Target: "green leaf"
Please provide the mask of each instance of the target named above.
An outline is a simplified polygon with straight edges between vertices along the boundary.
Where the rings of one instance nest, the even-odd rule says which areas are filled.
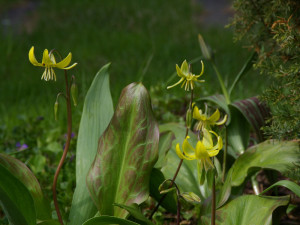
[[[20,181],[8,170],[0,163],[0,204],[4,212],[11,224],[16,225],[36,225],[36,215],[33,198],[28,190],[21,181]]]
[[[229,89],[229,94],[230,96],[232,92],[236,85],[247,72],[251,69],[253,64],[252,62],[254,57],[256,56],[256,52],[253,52],[249,57],[246,62],[243,66],[239,73],[236,77],[234,81]]]
[[[132,204],[129,206],[124,205],[115,203],[114,205],[124,209],[129,212],[131,216],[132,216],[138,221],[135,221],[140,223],[138,224],[145,225],[154,225],[150,220],[143,215],[137,204]]]
[[[113,207],[113,203],[127,205],[133,203],[139,204],[147,199],[149,190],[149,182],[151,171],[158,157],[158,148],[159,134],[158,127],[153,114],[150,101],[150,97],[144,86],[140,83],[133,83],[124,88],[121,94],[117,108],[111,121],[108,127],[99,140],[98,151],[87,178],[87,183],[91,196],[97,207],[101,215],[114,215],[120,217],[124,217],[128,214],[125,210]]]
[[[90,219],[82,224],[83,225],[109,225],[113,224],[122,225],[140,225],[136,223],[128,220],[122,219],[117,217],[109,216],[99,216],[101,217],[97,217]]]
[[[270,197],[251,195],[245,195],[237,198],[233,200],[221,208],[216,211],[216,217],[217,219],[216,224],[221,225],[247,225],[251,224],[260,225],[272,225],[272,214],[275,209],[281,206],[287,206],[289,202],[289,196],[277,197]],[[204,218],[202,217],[204,224],[210,224],[210,216],[205,216]]]
[[[281,141],[269,140],[264,142],[247,149],[247,151],[236,160],[232,167],[233,172],[232,175],[232,186],[238,186],[243,183],[245,179],[249,173],[253,173],[261,169],[261,168],[277,170],[283,174],[287,174],[291,168],[295,167],[299,163],[300,159],[300,153],[298,143],[297,141]]]
[[[155,168],[161,168],[165,165],[166,161],[166,156],[169,150],[171,149],[172,145],[172,141],[174,140],[174,136],[172,132],[165,132],[160,134],[159,145],[159,156],[158,160],[155,165]]]
[[[263,141],[263,136],[261,131],[260,128],[265,125],[265,120],[269,115],[270,114],[268,109],[265,104],[259,101],[259,99],[255,97],[251,97],[251,98],[246,99],[235,102],[231,104],[233,106],[239,110],[241,112],[248,122],[252,127],[256,133],[259,141]]]
[[[26,165],[20,161],[10,156],[3,154],[0,153],[0,165],[4,166],[9,172],[21,182],[22,182],[30,193],[33,199],[36,213],[36,218],[42,220],[51,219],[51,213],[50,204],[49,202],[44,196],[39,183],[35,176],[34,175]]]
[[[98,140],[106,128],[113,114],[113,105],[109,85],[109,75],[108,70],[110,63],[101,68],[95,77],[87,93],[85,100],[79,129],[76,154],[76,187],[72,203],[70,215],[70,225],[82,225],[83,222],[94,216],[97,210],[91,198],[90,198],[86,184],[86,177],[89,169],[96,155]]]
[[[164,175],[163,174],[159,169],[153,168],[150,178],[150,196],[154,198],[157,202],[158,201],[161,199],[163,195],[160,194],[158,190],[159,186],[165,179]],[[177,211],[177,204],[175,196],[173,193],[169,193],[165,198],[162,203],[161,206],[165,208],[168,211],[175,214]]]
[[[235,158],[244,152],[248,146],[249,139],[250,135],[250,126],[249,124],[242,114],[235,108],[230,105],[229,107],[230,111],[231,119],[230,123],[227,127],[228,143],[231,147],[234,153],[232,156]]]
[[[279,181],[269,187],[259,194],[261,195],[265,193],[274,187],[278,186],[282,186],[287,188],[292,191],[299,197],[300,197],[300,186],[293,182],[288,180],[283,180]]]

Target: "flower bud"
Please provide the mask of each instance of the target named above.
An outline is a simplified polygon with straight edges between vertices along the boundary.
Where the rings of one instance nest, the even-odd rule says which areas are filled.
[[[209,49],[204,41],[203,37],[199,34],[198,37],[198,39],[202,53],[205,59],[209,60],[213,59],[212,58],[211,50]]]
[[[71,88],[71,93],[74,105],[75,106],[77,106],[78,90],[78,88],[76,84],[77,83],[72,83]]]
[[[189,108],[186,114],[186,125],[189,129],[190,128],[192,121],[192,110],[190,109]]]
[[[58,106],[59,105],[58,101],[56,101],[54,105],[54,115],[56,122],[57,120]]]

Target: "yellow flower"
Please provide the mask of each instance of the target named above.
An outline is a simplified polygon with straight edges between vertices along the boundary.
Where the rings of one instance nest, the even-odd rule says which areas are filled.
[[[203,114],[201,108],[200,111],[196,105],[193,110],[193,118],[197,120],[198,120],[198,122],[196,126],[196,130],[201,130],[206,129],[211,130],[211,126],[218,125],[223,125],[227,120],[227,115],[225,115],[223,119],[220,121],[219,121],[220,117],[220,113],[218,109],[209,117],[208,116],[206,112],[204,113]],[[217,122],[218,120],[219,122]]]
[[[202,171],[203,167],[204,167],[206,171],[211,168],[215,168],[211,160],[210,161],[210,157],[216,156],[222,148],[223,147],[223,143],[222,138],[212,131],[207,131],[209,130],[205,129],[203,131],[203,137],[202,141],[198,141],[195,148],[194,148],[188,143],[189,136],[187,136],[182,145],[183,152],[182,152],[178,143],[176,146],[176,152],[179,157],[179,158],[189,160],[197,160],[199,172]],[[211,134],[215,135],[217,139],[217,141],[216,145],[213,145],[213,142]]]
[[[57,68],[61,69],[68,70],[76,66],[78,64],[76,63],[72,64],[74,65],[68,66],[70,63],[72,58],[72,54],[70,53],[69,52],[68,56],[59,62],[57,64],[54,56],[51,52],[50,56],[47,49],[44,50],[43,55],[42,62],[40,63],[37,61],[34,53],[34,49],[33,45],[29,52],[29,61],[35,66],[45,67],[45,70],[41,78],[47,81],[52,80],[54,79],[56,82],[56,76],[54,71],[53,68]]]
[[[176,63],[176,69],[177,73],[180,78],[180,80],[176,83],[173,85],[167,87],[167,89],[172,88],[175,86],[176,86],[181,83],[182,83],[181,88],[184,86],[186,91],[189,91],[189,89],[193,90],[194,88],[194,82],[200,82],[198,83],[205,82],[204,80],[196,80],[203,74],[204,70],[204,65],[202,61],[201,60],[202,69],[201,73],[198,75],[191,73],[187,62],[185,59],[181,66],[181,69]]]

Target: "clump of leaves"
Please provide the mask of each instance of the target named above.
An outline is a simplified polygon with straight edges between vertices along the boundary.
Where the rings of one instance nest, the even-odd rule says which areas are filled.
[[[268,126],[264,128],[265,133],[273,138],[284,139],[294,139],[299,138],[300,130],[300,95],[299,91],[300,79],[300,62],[299,58],[300,48],[300,2],[297,0],[288,0],[284,1],[280,0],[234,0],[234,6],[236,14],[231,24],[235,29],[235,40],[240,40],[245,37],[249,48],[253,49],[259,54],[255,66],[265,75],[269,75],[273,81],[269,88],[263,94],[262,99],[267,102],[270,107],[272,115]]]

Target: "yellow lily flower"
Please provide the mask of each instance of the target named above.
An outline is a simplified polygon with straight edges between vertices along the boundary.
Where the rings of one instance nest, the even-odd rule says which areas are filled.
[[[184,86],[186,91],[189,91],[189,89],[193,90],[194,88],[194,82],[200,82],[198,83],[206,82],[203,80],[198,80],[199,77],[203,75],[204,69],[204,65],[202,61],[201,60],[202,69],[201,73],[198,75],[191,73],[187,62],[185,59],[181,66],[181,69],[176,63],[176,69],[177,73],[180,78],[180,80],[176,83],[173,85],[167,87],[167,89],[173,88],[174,87],[181,83],[182,83],[181,88]]]
[[[188,139],[191,137],[187,136],[182,145],[183,152],[182,152],[178,143],[176,146],[176,152],[179,157],[179,158],[189,160],[197,160],[198,162],[198,168],[199,172],[202,171],[203,167],[204,167],[206,172],[209,168],[214,168],[214,166],[210,158],[216,156],[222,148],[223,147],[223,143],[222,138],[212,131],[207,131],[209,130],[205,129],[203,131],[203,139],[198,141],[195,148],[194,148],[189,144]],[[213,146],[213,142],[211,134],[215,135],[217,138],[217,144]]]
[[[51,52],[50,56],[47,49],[44,50],[43,55],[42,62],[40,63],[37,61],[34,52],[34,46],[32,46],[29,52],[29,61],[35,66],[45,67],[45,70],[41,78],[47,81],[52,80],[54,79],[56,82],[56,76],[54,71],[53,68],[57,68],[61,69],[68,70],[76,66],[78,64],[76,63],[72,64],[74,65],[68,66],[70,63],[72,58],[72,54],[70,53],[69,52],[68,56],[59,62],[57,64],[54,56]]]
[[[193,118],[197,120],[198,120],[198,122],[196,126],[196,130],[201,130],[206,129],[211,130],[211,126],[218,125],[223,125],[227,120],[227,113],[221,121],[219,121],[220,117],[220,113],[218,109],[210,116],[208,117],[207,113],[202,113],[202,112],[201,108],[200,111],[196,105],[193,110]]]

